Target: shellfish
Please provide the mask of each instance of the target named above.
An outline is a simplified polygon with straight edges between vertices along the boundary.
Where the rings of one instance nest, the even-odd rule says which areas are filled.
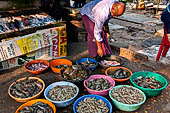
[[[163,87],[163,83],[162,85],[160,81],[159,83],[158,79],[157,81],[154,76],[150,77],[138,76],[140,77],[135,78],[133,81],[134,83],[144,88],[153,89],[158,89],[162,87]]]
[[[87,62],[81,62],[80,64],[88,68],[92,67],[96,65],[96,63],[91,61],[87,59]]]
[[[129,72],[121,68],[118,69],[113,72],[115,73],[110,73],[109,76],[113,78],[120,79],[124,79],[129,77],[128,74],[129,76]]]
[[[73,66],[69,66],[66,68],[61,70],[61,75],[64,79],[73,81],[82,80],[88,77],[88,76],[90,72],[88,69],[80,65],[71,65]]]
[[[87,81],[86,86],[89,88],[93,90],[97,90],[97,91],[109,89],[111,86],[110,82],[107,80],[103,78],[97,78],[95,79],[91,79]]]

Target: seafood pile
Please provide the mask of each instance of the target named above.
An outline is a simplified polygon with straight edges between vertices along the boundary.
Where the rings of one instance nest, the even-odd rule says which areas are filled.
[[[69,80],[73,81],[82,80],[88,77],[90,71],[86,68],[80,65],[71,65],[73,66],[69,66],[66,68],[61,70],[61,74],[63,78]]]
[[[76,108],[77,113],[109,113],[109,109],[104,101],[100,99],[97,100],[96,98],[92,98],[88,97],[86,98],[78,103],[78,104]]]
[[[144,99],[144,95],[142,94],[137,90],[132,87],[128,87],[124,86],[123,87],[117,88],[113,90],[112,89],[111,95],[114,99],[122,103],[127,104],[137,104],[143,101]]]
[[[163,83],[162,85],[161,82],[157,81],[154,76],[152,77],[148,77],[140,76],[136,78],[133,80],[134,83],[144,88],[153,89],[158,89],[162,87],[163,87]]]
[[[121,64],[117,61],[115,60],[114,60],[103,60],[102,59],[101,64],[108,66],[117,66]]]
[[[98,78],[94,79],[89,79],[91,80],[87,81],[86,86],[91,89],[94,90],[101,91],[99,90],[104,90],[108,89],[112,86],[108,80],[101,78]]]
[[[116,70],[112,73],[109,73],[109,76],[113,78],[120,79],[124,79],[129,77],[128,74],[129,76],[129,72],[121,68],[120,68]]]
[[[33,63],[31,64],[26,66],[26,68],[33,71],[37,71],[42,70],[48,67],[46,64],[40,63]]]
[[[39,93],[42,89],[43,88],[43,84],[39,81],[36,79],[29,79],[28,77],[25,79],[20,81],[16,81],[10,88],[10,91],[11,95],[12,95],[17,98],[28,98],[34,96]]]
[[[88,68],[95,66],[96,66],[96,63],[88,60],[87,58],[87,62],[81,62],[81,66],[82,65]]]
[[[56,101],[64,101],[70,99],[75,96],[76,92],[77,92],[76,87],[74,87],[67,85],[61,85],[63,86],[60,85],[56,85],[55,87],[51,89],[48,93],[48,97],[53,100]]]
[[[36,103],[31,106],[25,106],[23,109],[19,110],[19,113],[53,113],[53,109],[47,104],[40,102],[38,102]]]

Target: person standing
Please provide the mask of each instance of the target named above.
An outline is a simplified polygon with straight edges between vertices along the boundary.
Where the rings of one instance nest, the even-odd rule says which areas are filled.
[[[170,5],[168,2],[167,6],[163,11],[161,16],[161,20],[164,24],[166,29],[166,31],[169,35],[170,31]]]
[[[82,7],[80,11],[86,30],[88,34],[87,38],[88,40],[88,46],[89,56],[92,57],[96,57],[98,56],[103,57],[103,55],[111,55],[112,53],[110,46],[107,40],[107,35],[105,31],[106,31],[106,26],[111,18],[113,17],[117,18],[117,17],[122,15],[123,14],[125,10],[125,6],[122,2],[118,2],[118,0],[96,0],[89,2]]]

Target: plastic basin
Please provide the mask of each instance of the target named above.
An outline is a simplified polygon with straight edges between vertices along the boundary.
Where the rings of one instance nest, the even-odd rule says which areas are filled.
[[[103,75],[93,75],[88,78],[89,79],[84,80],[84,86],[90,94],[94,94],[104,96],[108,94],[110,89],[111,89],[115,86],[115,82],[111,77]],[[108,89],[99,91],[93,90],[87,87],[86,84],[90,79],[96,79],[97,78],[103,78],[109,81],[109,83],[113,86]]]
[[[54,68],[58,65],[67,64],[68,65],[72,65],[72,62],[70,60],[66,59],[56,59],[54,61],[53,59],[50,63],[50,66],[53,72],[58,73],[60,73],[61,69],[59,68]]]
[[[56,107],[64,107],[69,106],[72,102],[73,104],[73,102],[78,94],[79,92],[79,88],[74,84],[70,82],[60,81],[61,82],[57,82],[53,83],[46,88],[44,92],[44,95],[46,99],[54,103]],[[54,88],[56,85],[68,85],[74,87],[76,87],[77,93],[74,95],[75,96],[67,100],[63,101],[56,101],[52,100],[48,97],[48,93],[50,89]]]
[[[129,80],[131,75],[132,75],[132,71],[127,68],[120,66],[116,67],[110,67],[105,70],[105,73],[108,77],[110,72],[111,73],[112,71],[112,73],[116,71],[117,69],[121,68],[129,72],[128,78],[123,79],[111,78],[117,82],[123,82]]]
[[[114,105],[115,106],[119,109],[123,111],[135,111],[140,108],[142,104],[146,101],[146,97],[144,93],[140,90],[132,86],[126,85],[119,85],[114,87],[109,91],[109,95],[112,100],[112,101]],[[143,94],[144,98],[144,99],[141,103],[135,104],[126,104],[119,102],[116,100],[111,96],[111,92],[117,88],[124,87],[124,86],[128,87],[132,87],[137,90],[141,93]]]
[[[24,68],[29,72],[33,74],[39,74],[43,72],[48,69],[49,65],[49,62],[47,60],[39,59],[37,60],[33,60],[25,64]],[[47,65],[47,67],[41,70],[33,71],[34,70],[30,70],[25,66],[31,65],[33,63],[42,63]]]
[[[23,104],[17,109],[15,113],[21,113],[18,111],[22,109],[26,106],[30,106],[38,102],[41,102],[47,104],[53,109],[53,113],[56,113],[56,109],[55,105],[51,102],[45,99],[34,99],[36,100],[32,100],[27,102]]]
[[[168,83],[166,79],[162,76],[159,74],[153,72],[145,71],[139,71],[141,72],[136,72],[131,75],[130,80],[130,81],[133,85],[134,86],[138,88],[143,91],[146,95],[147,96],[156,96],[160,94],[163,89],[165,89]],[[154,76],[156,80],[157,80],[163,84],[163,87],[162,87],[158,89],[150,89],[144,88],[140,86],[139,86],[133,82],[134,79],[140,76],[150,77]]]
[[[98,99],[102,99],[106,104],[109,109],[109,113],[112,113],[112,106],[110,102],[104,97],[97,95],[85,95],[79,98],[74,102],[73,109],[74,113],[78,113],[76,111],[76,107],[80,101],[81,101],[88,97],[95,98],[98,100]]]
[[[13,96],[10,92],[10,88],[12,87],[15,82],[14,82],[9,86],[8,91],[9,96],[18,102],[25,102],[38,98],[44,90],[45,89],[45,85],[44,81],[37,77],[30,77],[27,79],[38,79],[38,81],[40,81],[43,85],[43,87],[41,91],[37,94],[32,97],[26,98],[17,98]],[[26,77],[23,78],[16,80],[19,81],[26,79]]]
[[[109,56],[111,57],[106,57],[98,58],[98,61],[99,65],[103,67],[104,68],[106,68],[118,66],[122,66],[124,63],[123,59],[119,56],[113,55]],[[120,63],[120,65],[111,66],[102,64],[101,61],[103,60],[111,60],[116,61]]]
[[[82,58],[78,60],[77,59],[76,64],[81,64],[83,62],[87,62],[88,60],[95,63],[96,65],[88,68],[92,71],[98,66],[98,62],[95,60],[91,58]]]

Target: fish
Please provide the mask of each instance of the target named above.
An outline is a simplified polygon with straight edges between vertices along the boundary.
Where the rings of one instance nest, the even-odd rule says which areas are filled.
[[[30,106],[25,106],[23,109],[19,110],[19,113],[53,113],[53,110],[49,105],[42,102],[36,102],[36,103]]]
[[[76,95],[77,91],[76,87],[74,87],[67,85],[56,85],[55,87],[49,90],[48,95],[49,98],[54,101],[64,101],[72,98]]]
[[[34,96],[39,93],[42,89],[43,88],[43,84],[39,81],[37,80],[39,79],[29,79],[28,77],[23,80],[14,82],[14,84],[10,87],[10,91],[11,95],[17,98],[28,98]]]
[[[80,101],[76,107],[76,112],[79,113],[109,113],[109,109],[106,104],[102,99],[97,99],[93,97],[86,97],[85,99]]]
[[[113,98],[119,102],[126,104],[136,104],[141,103],[144,99],[144,95],[137,90],[132,87],[128,87],[125,86],[117,88],[113,90],[112,90],[111,94],[112,98]]]

